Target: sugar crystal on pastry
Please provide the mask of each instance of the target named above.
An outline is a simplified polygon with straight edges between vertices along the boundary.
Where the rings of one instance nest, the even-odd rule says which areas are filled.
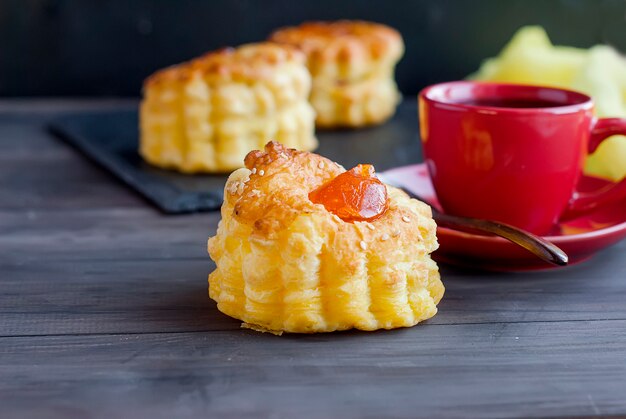
[[[208,240],[208,250],[217,267],[209,276],[209,296],[217,302],[219,310],[259,330],[309,333],[351,329],[372,330],[412,326],[435,315],[444,290],[437,267],[429,255],[437,248],[436,227],[428,205],[410,198],[398,189],[385,185],[387,199],[383,213],[369,221],[347,221],[326,208],[324,203],[315,203],[308,197],[312,192],[332,182],[347,171],[322,156],[285,147],[278,143],[269,142],[263,151],[251,151],[245,158],[245,167],[232,173],[226,184],[217,234]],[[402,217],[410,217],[411,223],[402,222]]]

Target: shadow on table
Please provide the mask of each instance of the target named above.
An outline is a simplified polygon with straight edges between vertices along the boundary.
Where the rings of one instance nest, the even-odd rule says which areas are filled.
[[[440,264],[441,276],[446,288],[446,292],[439,306],[439,314],[430,322],[437,324],[495,323],[500,322],[511,323],[524,322],[585,320],[608,317],[603,304],[618,304],[618,295],[623,286],[618,276],[598,275],[608,267],[616,264],[617,249],[607,249],[588,261],[565,267],[541,271],[500,273],[472,270]],[[597,292],[599,286],[609,290],[613,288],[619,293],[608,293],[602,296],[602,301],[590,300],[589,296]],[[620,312],[610,313],[618,319]],[[567,307],[578,307],[569,311]]]
[[[150,278],[145,280],[145,286],[136,291],[137,295],[133,299],[133,312],[138,310],[147,331],[164,332],[186,332],[232,330],[240,328],[240,322],[229,317],[218,311],[216,303],[208,297],[208,288],[207,275],[213,268],[208,260],[195,259],[167,265],[162,270],[156,269],[150,274]]]

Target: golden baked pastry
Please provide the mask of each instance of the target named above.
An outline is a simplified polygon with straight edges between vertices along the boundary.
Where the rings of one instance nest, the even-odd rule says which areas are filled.
[[[360,21],[338,21],[334,22],[309,22],[299,26],[280,29],[270,36],[271,41],[296,46],[307,54],[307,65],[313,77],[313,84],[310,100],[317,114],[316,124],[321,127],[357,127],[381,123],[392,116],[401,97],[394,80],[394,72],[395,66],[404,53],[404,45],[401,35],[395,30],[382,24]]]
[[[311,333],[351,329],[372,330],[412,326],[435,315],[444,291],[437,268],[429,254],[437,248],[436,229],[429,206],[407,196],[404,192],[376,181],[387,196],[383,211],[371,213],[365,204],[363,214],[370,216],[369,221],[346,221],[327,209],[338,203],[315,203],[310,199],[333,192],[334,183],[340,176],[364,169],[360,166],[348,172],[336,163],[318,155],[286,148],[274,141],[265,145],[265,151],[252,151],[245,157],[245,167],[233,172],[226,183],[220,221],[216,235],[208,240],[208,250],[217,267],[209,276],[209,296],[217,302],[220,311],[244,322],[245,326],[261,331]],[[369,194],[369,205],[381,204]]]
[[[225,172],[241,167],[243,159],[249,150],[262,148],[268,138],[274,138],[291,146],[311,151],[318,145],[314,133],[314,112],[308,101],[311,84],[311,78],[305,65],[305,56],[293,47],[266,42],[219,50],[182,64],[158,71],[146,80],[143,91],[144,95],[140,109],[140,152],[144,159],[157,166],[176,169],[185,172]]]

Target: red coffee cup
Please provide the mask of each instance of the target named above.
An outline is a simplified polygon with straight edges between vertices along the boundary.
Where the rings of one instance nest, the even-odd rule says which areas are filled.
[[[593,152],[602,141],[611,135],[626,134],[626,119],[613,118],[598,119],[593,116],[593,103],[590,97],[578,92],[537,86],[459,81],[430,86],[421,91],[419,98],[420,131],[425,160],[440,203],[446,212],[456,215],[495,220],[511,224],[537,234],[547,234],[559,219],[570,218],[606,204],[626,197],[626,178],[609,189],[583,195],[575,190],[587,154]]]

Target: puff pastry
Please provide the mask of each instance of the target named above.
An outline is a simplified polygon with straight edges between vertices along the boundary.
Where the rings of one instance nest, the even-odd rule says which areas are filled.
[[[263,151],[251,151],[245,158],[245,167],[233,172],[227,181],[217,234],[208,240],[208,250],[217,267],[209,276],[209,296],[217,302],[219,311],[243,321],[248,328],[279,333],[286,332],[309,333],[351,329],[372,330],[412,326],[435,315],[444,291],[437,267],[430,255],[438,246],[435,234],[436,228],[428,205],[410,198],[398,189],[385,185],[388,198],[388,209],[378,218],[370,222],[347,222],[309,199],[309,193],[346,171],[341,166],[319,155],[286,148],[276,142],[269,142]]]
[[[401,97],[394,80],[394,68],[404,52],[404,45],[401,35],[395,30],[387,26],[375,23],[360,21],[338,21],[334,22],[309,22],[299,26],[280,29],[270,36],[271,41],[296,46],[307,55],[307,65],[313,77],[313,85],[310,100],[317,114],[316,124],[320,127],[357,127],[381,123],[392,116]]]
[[[146,161],[161,167],[177,169],[183,172],[225,172],[241,167],[243,159],[249,150],[262,148],[268,138],[273,138],[290,146],[312,151],[317,145],[314,130],[314,112],[308,100],[312,80],[305,65],[305,56],[293,47],[266,42],[215,51],[185,63],[156,72],[146,80],[143,91],[144,95],[140,108],[140,153]]]

